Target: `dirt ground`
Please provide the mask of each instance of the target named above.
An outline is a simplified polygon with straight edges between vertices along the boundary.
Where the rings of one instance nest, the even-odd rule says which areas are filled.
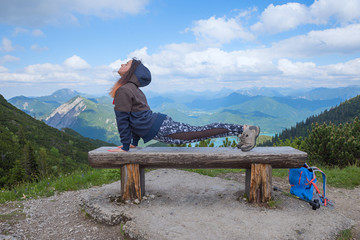
[[[88,190],[75,191],[65,192],[48,198],[32,199],[16,202],[12,202],[0,205],[0,239],[125,239],[123,235],[122,225],[112,226],[97,223],[84,212],[79,205],[81,194]],[[360,187],[351,190],[328,187],[327,196],[335,202],[336,211],[341,213],[348,218],[352,219],[355,223],[353,230],[353,239],[360,239]],[[232,180],[244,184],[245,173],[228,173],[220,175],[219,178]],[[273,177],[273,185],[286,192],[290,191],[287,180],[275,177]],[[275,196],[281,194],[280,192],[274,192]]]

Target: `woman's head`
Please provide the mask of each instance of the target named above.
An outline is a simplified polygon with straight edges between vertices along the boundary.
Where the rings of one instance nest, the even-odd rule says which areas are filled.
[[[120,76],[123,76],[130,68],[133,61],[134,60],[129,60],[127,63],[123,64],[121,64],[121,66],[118,71],[117,71]]]
[[[134,73],[136,69],[141,63],[141,61],[134,58],[133,58],[126,63],[121,65],[121,66],[118,71],[120,78],[114,85],[110,91],[110,93],[109,93],[111,97],[114,97],[117,90],[119,88],[128,82]]]

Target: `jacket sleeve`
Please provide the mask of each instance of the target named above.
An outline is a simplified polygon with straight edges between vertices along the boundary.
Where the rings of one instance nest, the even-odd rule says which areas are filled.
[[[116,93],[115,96],[114,100],[115,106],[115,112],[117,124],[118,129],[121,140],[123,146],[122,149],[126,151],[128,151],[131,143],[132,135],[130,127],[130,114],[132,107],[132,95],[128,90],[123,88],[119,88]]]
[[[123,146],[122,149],[126,151],[130,150],[129,149],[132,136],[130,128],[130,124],[129,121],[130,117],[130,113],[129,112],[115,111],[117,124],[118,130],[120,136],[121,142]]]

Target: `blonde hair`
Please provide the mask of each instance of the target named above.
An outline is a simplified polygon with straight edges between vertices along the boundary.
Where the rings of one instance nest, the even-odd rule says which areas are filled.
[[[133,57],[131,65],[128,71],[121,77],[120,78],[113,86],[110,90],[109,95],[113,98],[114,98],[117,90],[128,82],[134,73],[136,69],[141,63],[141,61],[134,58]]]

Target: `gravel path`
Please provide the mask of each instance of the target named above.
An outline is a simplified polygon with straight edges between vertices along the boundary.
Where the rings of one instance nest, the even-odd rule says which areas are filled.
[[[120,226],[109,226],[97,223],[84,212],[79,205],[82,194],[86,193],[91,190],[82,190],[78,191],[65,192],[52,197],[15,202],[0,205],[0,239],[124,239],[122,230]],[[328,188],[328,197],[336,202],[336,207],[335,211],[353,220],[355,224],[353,233],[354,239],[360,239],[360,187],[352,190],[333,188]],[[243,185],[244,179],[244,173],[228,173],[219,177],[233,180]],[[241,202],[240,206],[246,208],[247,213],[262,211],[264,217],[269,213],[268,209],[262,210],[258,207],[250,207],[246,202]],[[216,221],[208,226],[204,226],[204,229],[216,227],[217,225],[226,226],[226,219],[222,220],[220,215],[215,215],[211,221]],[[286,180],[273,177],[273,184],[288,192],[288,184]],[[279,218],[286,216],[286,206],[282,206],[273,212],[280,214]],[[293,229],[297,234],[289,239],[302,239],[302,232],[306,229]],[[164,200],[167,204],[180,205],[183,200],[179,199],[179,201],[168,198]],[[200,196],[198,204],[214,206],[213,204]],[[189,221],[194,217],[185,209],[181,212]],[[219,178],[208,178],[205,176],[199,176],[207,181],[224,181]],[[196,227],[193,227],[187,223],[183,223],[183,228],[196,231]],[[173,232],[169,229],[169,237],[178,236],[175,227]],[[278,192],[274,192],[275,196],[283,199],[288,197]],[[236,219],[236,216],[231,216],[237,221],[247,224],[247,219]],[[291,199],[295,204],[300,205],[301,200]],[[309,205],[309,213],[314,214],[315,212],[311,210]],[[233,231],[234,229],[220,230],[223,231]],[[166,218],[162,224],[168,224]],[[283,205],[287,205],[288,201],[286,199]],[[162,175],[163,171],[154,174]],[[154,201],[151,205],[157,207]],[[146,203],[140,205],[147,207]],[[324,232],[326,228],[330,226],[324,226]],[[223,196],[224,200],[228,197]],[[195,174],[186,172],[186,174]],[[175,214],[170,211],[169,214]],[[322,212],[317,210],[319,214]],[[215,210],[214,214],[218,214]]]

